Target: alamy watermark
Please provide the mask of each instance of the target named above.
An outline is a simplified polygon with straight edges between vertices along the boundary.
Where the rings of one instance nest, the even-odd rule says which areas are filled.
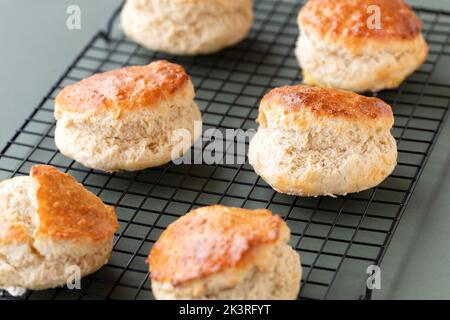
[[[71,290],[77,290],[81,289],[81,270],[79,266],[75,265],[70,265],[72,266],[67,267],[65,271],[66,283],[67,288]]]
[[[369,5],[367,8],[367,12],[369,16],[367,20],[367,28],[371,30],[379,30],[382,28],[381,25],[381,8],[377,5]]]
[[[196,121],[194,127],[194,132],[184,129],[178,129],[173,132],[170,140],[173,145],[171,157],[172,162],[177,165],[184,164],[206,164],[210,165],[215,164],[245,164],[248,146],[250,141],[257,132],[253,129],[244,130],[240,129],[224,129],[212,128],[205,130],[202,135],[202,125],[201,121]],[[192,149],[190,147],[195,137],[200,137],[195,142]],[[190,150],[183,154],[183,150]]]
[[[369,276],[366,283],[367,284],[367,288],[371,290],[377,289],[377,290],[381,289],[381,269],[379,266],[375,265],[369,265],[367,268],[366,272]]]
[[[79,266],[75,265],[69,265],[64,270],[64,277],[66,280],[66,285],[67,289],[72,290],[81,290],[81,270]],[[24,295],[27,293],[27,289],[20,287],[9,287],[5,288],[0,288],[6,290],[11,296],[15,297],[19,297]]]
[[[81,8],[77,5],[71,5],[67,7],[66,12],[68,16],[66,20],[66,26],[68,30],[80,30],[81,28]]]

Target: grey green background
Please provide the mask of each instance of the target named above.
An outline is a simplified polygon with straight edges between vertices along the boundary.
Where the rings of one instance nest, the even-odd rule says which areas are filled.
[[[44,96],[81,49],[97,30],[106,26],[108,18],[121,0],[0,0],[0,95],[2,99],[0,110],[0,149],[4,145]],[[450,132],[450,123],[447,123],[423,174],[395,235],[382,265],[382,289],[374,292],[374,298],[381,299],[450,299]],[[69,31],[65,25],[67,16],[66,9],[71,4],[79,5],[82,12],[82,30]],[[434,8],[450,10],[450,0],[409,0],[410,3]],[[346,286],[360,286],[348,279],[349,283],[341,283],[342,289]],[[450,64],[446,68],[450,80]]]

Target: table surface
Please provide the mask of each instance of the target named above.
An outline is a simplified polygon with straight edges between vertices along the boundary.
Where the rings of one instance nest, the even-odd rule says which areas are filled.
[[[4,146],[8,140],[59,77],[85,44],[99,28],[104,28],[109,17],[121,0],[1,0],[0,5],[0,38],[2,42],[0,65],[0,94],[3,98],[0,110],[0,149]],[[448,244],[450,240],[450,141],[450,123],[447,122],[410,202],[381,266],[381,289],[374,292],[374,299],[450,299],[450,252]],[[81,30],[66,29],[67,7],[76,3],[81,9]],[[410,4],[424,5],[428,7],[450,10],[450,0],[429,0],[425,3],[420,0],[409,0]]]

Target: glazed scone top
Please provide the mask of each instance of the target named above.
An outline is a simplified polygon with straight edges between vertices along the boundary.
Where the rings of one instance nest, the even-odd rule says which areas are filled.
[[[119,226],[113,208],[104,204],[101,200],[87,190],[72,177],[50,166],[39,165],[32,168],[30,176],[33,181],[35,199],[28,200],[36,205],[37,215],[36,228],[31,235],[24,223],[14,218],[14,212],[11,217],[0,216],[0,243],[5,244],[14,242],[25,243],[37,238],[43,239],[79,241],[101,241],[112,237]],[[8,199],[0,199],[0,209],[4,214],[8,212]]]
[[[421,33],[421,22],[409,5],[402,0],[309,0],[299,13],[299,23],[309,31],[313,31],[324,37],[333,38],[359,38],[368,39],[391,40],[411,39],[417,36]],[[368,19],[373,15],[373,11],[368,10],[369,6],[377,6],[380,10],[381,29],[369,28],[367,23]]]
[[[271,244],[281,241],[288,241],[289,231],[284,221],[279,216],[275,216],[268,210],[262,209],[252,210],[215,205],[197,209],[192,211],[179,219],[167,228],[153,247],[148,259],[150,266],[152,280],[164,282],[170,282],[173,286],[181,285],[189,281],[203,278],[229,268],[244,266],[252,261],[251,251],[263,245]]]
[[[35,179],[38,183],[37,193],[39,224],[36,235],[48,236],[53,238],[70,239],[89,239],[95,241],[110,238],[118,227],[118,223],[114,211],[113,207],[105,205],[100,199],[87,190],[72,177],[50,166],[34,166],[31,171],[31,177]]]
[[[149,64],[145,66],[133,66],[96,74],[77,83],[65,87],[57,96],[55,102],[55,112],[57,116],[63,112],[94,112],[110,110],[119,115],[123,112],[145,108],[150,108],[157,107],[163,102],[172,98],[184,89],[188,88],[187,94],[191,100],[194,94],[192,85],[186,86],[191,83],[190,78],[182,66],[161,60]]]
[[[215,3],[223,5],[224,7],[235,6],[240,6],[250,4],[253,2],[250,0],[198,0],[169,0],[168,2],[175,4],[188,4],[201,5]],[[143,0],[126,0],[129,1],[133,1],[140,4],[144,5],[149,1]]]
[[[287,120],[291,119],[307,121],[315,121],[319,122],[331,118],[342,119],[350,122],[380,125],[384,127],[390,128],[394,121],[391,107],[380,99],[375,97],[368,97],[360,95],[350,91],[328,88],[316,87],[304,85],[296,85],[292,86],[285,86],[273,89],[263,97],[259,109],[259,113],[258,122],[264,127],[268,126],[268,121],[272,119],[276,121],[282,119]]]

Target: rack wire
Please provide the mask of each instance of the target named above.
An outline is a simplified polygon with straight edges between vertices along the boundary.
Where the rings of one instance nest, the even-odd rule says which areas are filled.
[[[120,173],[110,174],[86,168],[60,154],[54,143],[54,98],[63,87],[95,73],[130,65],[141,65],[157,59],[167,59],[183,65],[192,77],[197,93],[197,100],[203,113],[204,129],[243,129],[256,128],[257,106],[262,96],[273,87],[301,82],[300,70],[294,55],[294,50],[298,32],[296,17],[302,2],[293,0],[255,0],[255,21],[249,36],[237,46],[213,55],[193,57],[175,57],[146,50],[124,37],[118,25],[118,9],[111,19],[107,31],[99,31],[85,47],[0,153],[0,179],[27,174],[32,166],[38,164],[50,164],[72,175],[107,203],[116,207],[121,227],[115,238],[111,261],[96,273],[83,279],[81,291],[62,288],[36,292],[30,291],[21,299],[152,299],[145,257],[166,226],[195,207],[219,203],[246,208],[267,208],[280,215],[286,220],[292,230],[291,245],[301,254],[304,271],[300,299],[357,298],[371,299],[371,291],[366,288],[367,266],[380,264],[447,116],[450,102],[450,80],[436,75],[440,62],[450,58],[450,12],[415,7],[424,24],[424,33],[431,50],[425,64],[396,90],[383,91],[377,95],[392,105],[395,115],[394,135],[397,140],[399,154],[398,165],[393,174],[378,187],[359,193],[337,198],[326,197],[310,198],[293,197],[277,193],[261,180],[247,163],[243,165],[169,165],[133,173]],[[0,292],[2,298],[13,299],[5,292]]]

